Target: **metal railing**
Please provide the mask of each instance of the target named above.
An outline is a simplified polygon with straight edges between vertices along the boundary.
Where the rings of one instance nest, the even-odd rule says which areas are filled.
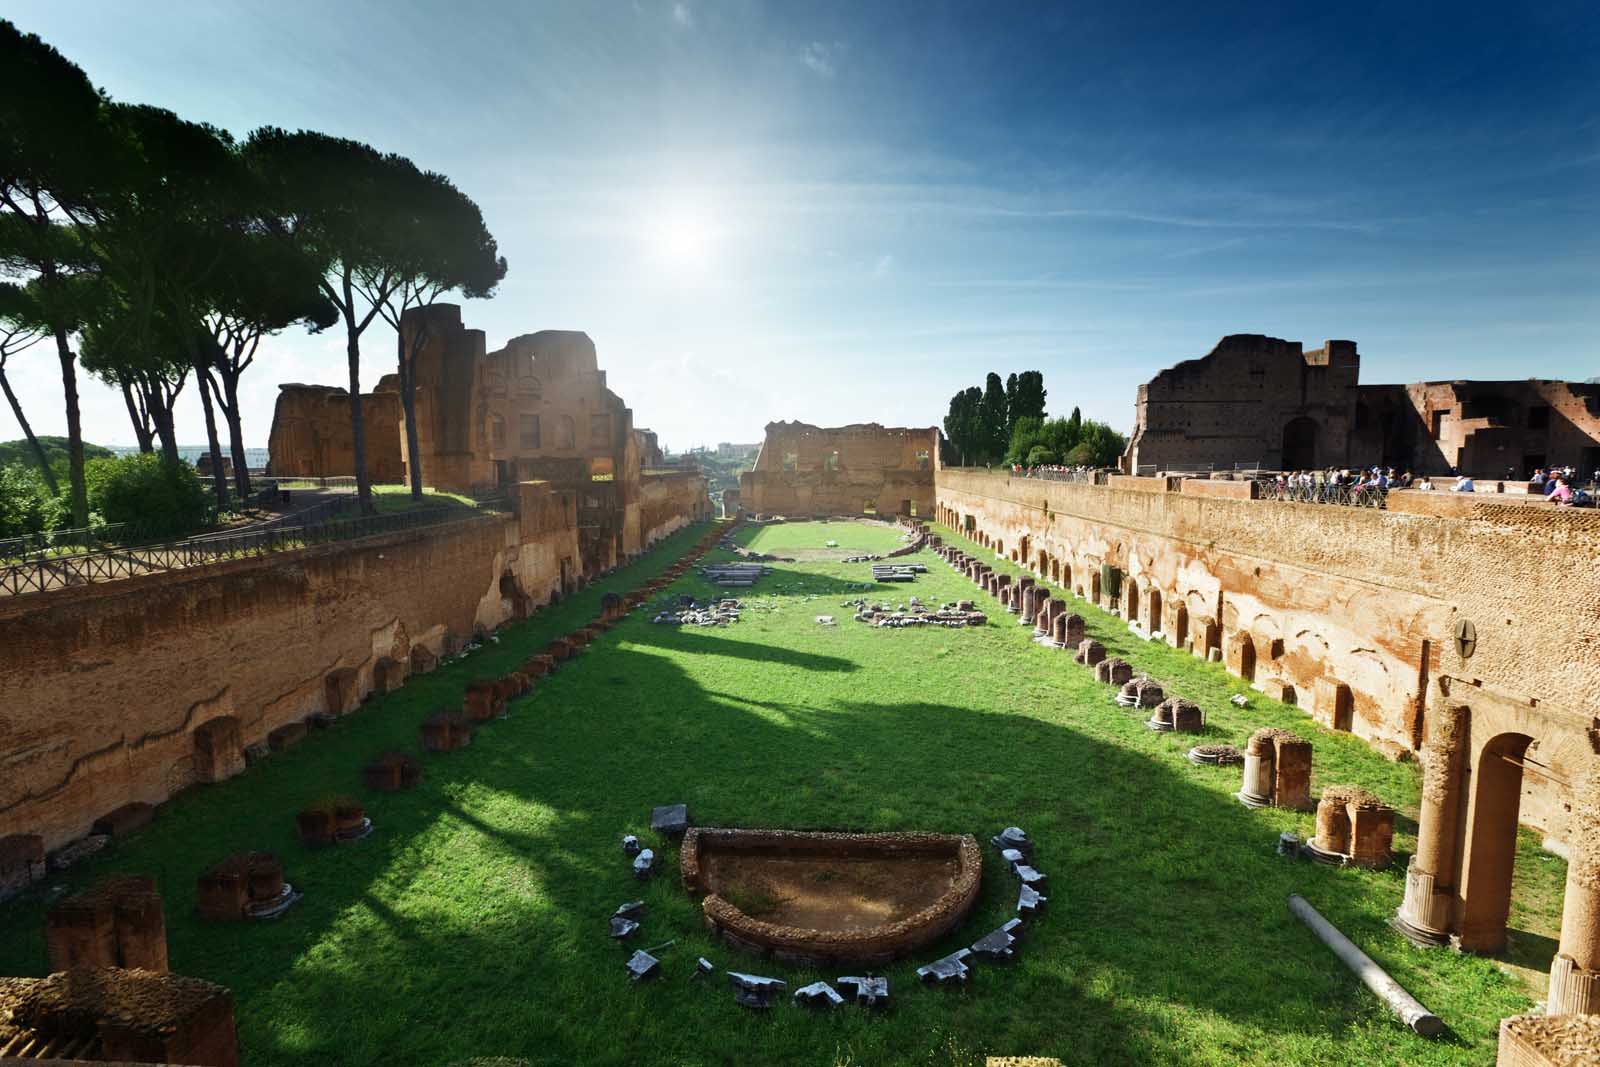
[[[442,506],[338,521],[305,521],[302,515],[286,516],[297,521],[281,525],[258,526],[242,532],[213,534],[171,543],[139,546],[108,546],[86,552],[39,557],[0,565],[0,595],[22,595],[187,568],[414,529],[482,519],[486,513]]]
[[[1387,490],[1378,486],[1316,481],[1307,484],[1291,479],[1280,482],[1276,478],[1255,479],[1260,499],[1382,509],[1386,507]]]
[[[1059,482],[1093,484],[1095,480],[1096,470],[1060,470],[1035,468],[1022,470],[1017,476],[1041,480]]]

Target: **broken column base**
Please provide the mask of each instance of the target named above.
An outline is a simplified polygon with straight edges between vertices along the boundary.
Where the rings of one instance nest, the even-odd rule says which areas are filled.
[[[1600,1015],[1600,971],[1589,971],[1582,968],[1572,957],[1558,952],[1552,963],[1547,1000],[1547,1012],[1552,1015]]]

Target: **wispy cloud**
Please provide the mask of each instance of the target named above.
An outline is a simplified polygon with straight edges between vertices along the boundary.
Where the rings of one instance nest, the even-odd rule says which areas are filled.
[[[673,4],[672,13],[673,20],[682,27],[693,27],[695,22],[693,11],[686,3],[678,2]]]
[[[814,40],[803,48],[800,55],[801,62],[820,77],[831,78],[835,75],[839,59],[848,50],[848,46],[842,42],[827,43]]]
[[[1160,258],[1168,260],[1177,260],[1212,254],[1245,244],[1249,239],[1245,237],[1234,237],[1220,241],[1203,245],[1182,249],[1169,253]]]
[[[872,277],[876,279],[880,279],[888,275],[894,265],[894,256],[891,254],[884,254],[878,258],[872,270]]]

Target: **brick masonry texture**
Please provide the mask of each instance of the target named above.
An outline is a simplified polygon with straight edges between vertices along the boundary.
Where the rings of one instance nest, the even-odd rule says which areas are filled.
[[[1597,724],[1592,695],[1600,681],[1600,600],[1595,599],[1593,577],[1600,565],[1600,514],[1476,502],[1467,516],[1446,517],[1175,493],[1166,479],[1121,479],[1116,487],[1055,483],[947,468],[938,473],[938,517],[1006,557],[1052,578],[1199,655],[1217,648],[1231,671],[1251,675],[1259,688],[1289,696],[1325,725],[1348,729],[1395,755],[1420,748],[1429,711],[1451,702],[1472,705],[1477,740],[1512,731],[1535,739],[1529,754],[1566,782],[1594,751]],[[1569,816],[1569,801],[1540,776],[1528,775],[1523,782],[1522,820],[1561,839]],[[1116,605],[1100,587],[1103,564],[1120,569],[1122,588]],[[1468,659],[1457,650],[1457,623],[1471,622],[1476,640]]]
[[[741,475],[739,505],[756,515],[813,516],[855,515],[872,512],[884,515],[914,514],[926,517],[932,513],[939,437],[937,428],[887,428],[875,423],[826,428],[798,422],[776,422],[766,426],[766,438],[751,470]]]

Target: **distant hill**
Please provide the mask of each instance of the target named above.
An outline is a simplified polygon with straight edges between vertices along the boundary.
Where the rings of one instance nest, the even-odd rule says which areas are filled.
[[[25,438],[0,443],[0,468],[16,463],[32,467],[36,465],[34,453]],[[55,436],[39,436],[39,440],[52,467],[56,466],[58,462],[65,464],[68,453],[68,442],[66,438]],[[116,453],[111,448],[84,442],[85,460],[113,457]]]

